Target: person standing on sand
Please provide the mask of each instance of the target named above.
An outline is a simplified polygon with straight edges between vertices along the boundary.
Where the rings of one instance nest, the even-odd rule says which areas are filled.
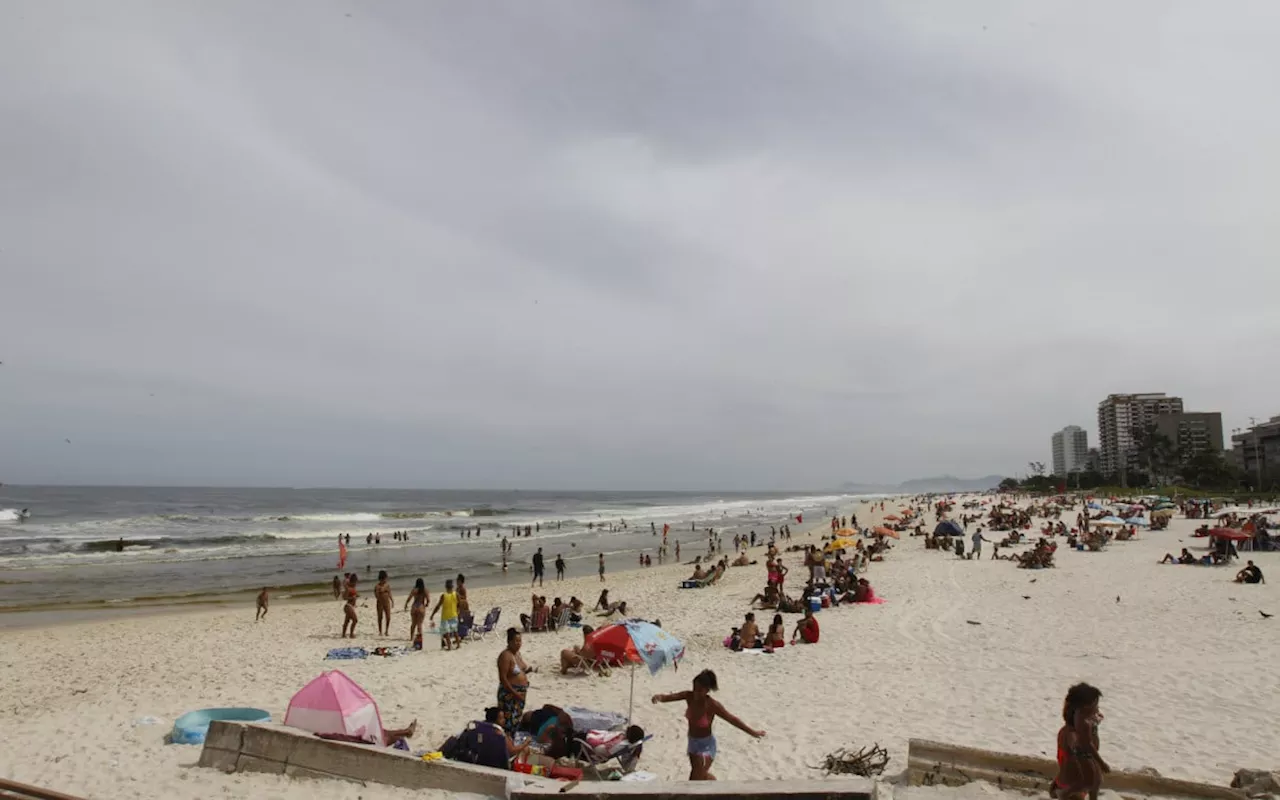
[[[598,562],[598,570],[600,583],[605,581],[605,567],[604,554],[600,552]]]
[[[972,557],[975,561],[981,558],[981,547],[985,539],[980,529],[972,535]]]
[[[1083,800],[1087,796],[1092,800],[1096,800],[1103,774],[1112,771],[1099,754],[1098,726],[1104,718],[1099,709],[1101,691],[1085,682],[1070,687],[1065,700],[1063,712],[1064,724],[1058,733],[1057,750],[1059,772],[1052,785],[1050,795],[1061,800]]]
[[[458,597],[454,590],[454,580],[446,580],[445,591],[439,597],[436,605],[430,615],[430,619],[434,622],[436,613],[439,612],[441,616],[440,626],[441,642],[442,649],[453,650],[455,641],[459,649],[461,643],[458,634]]]
[[[378,630],[379,635],[388,635],[390,631],[392,604],[391,588],[388,582],[388,574],[384,569],[378,573],[378,582],[374,585]]]
[[[711,697],[710,693],[718,689],[716,674],[710,670],[704,670],[693,679],[692,690],[666,694],[656,694],[650,699],[653,704],[684,701],[686,705],[686,717],[688,721],[688,741],[687,752],[691,768],[689,780],[717,780],[710,770],[717,752],[717,744],[712,728],[715,717],[720,717],[730,724],[755,738],[763,738],[767,733],[752,729]]]
[[[429,601],[429,594],[425,587],[425,581],[421,578],[417,578],[414,587],[406,599],[405,604],[406,610],[412,604],[409,637],[411,642],[416,641],[415,632],[417,637],[422,636],[422,627],[426,612],[425,608]]]
[[[534,555],[532,560],[533,568],[533,579],[531,582],[531,587],[535,582],[540,586],[542,585],[544,570],[544,560],[541,546]]]
[[[557,581],[563,581],[565,576],[565,562],[561,554],[557,554],[555,562],[556,576]]]
[[[268,587],[263,587],[257,598],[257,609],[255,617],[255,623],[260,619],[265,619],[268,611],[269,599]]]
[[[334,599],[338,599],[341,597],[343,585],[341,579],[335,575],[332,584],[332,590]]]
[[[529,684],[528,675],[536,671],[536,668],[529,667],[520,655],[522,639],[519,629],[512,627],[507,629],[507,646],[500,654],[497,660],[499,683],[497,691],[497,704],[505,716],[504,729],[509,736],[514,736],[524,712]]]
[[[465,575],[458,574],[456,580],[456,592],[458,599],[458,616],[459,620],[467,619],[470,615],[470,611],[469,602],[465,585]]]
[[[349,577],[344,591],[345,599],[343,612],[344,618],[342,633],[342,638],[348,638],[348,627],[350,632],[349,638],[354,639],[358,617],[356,611],[356,601],[358,597],[357,585],[359,577],[353,572]]]

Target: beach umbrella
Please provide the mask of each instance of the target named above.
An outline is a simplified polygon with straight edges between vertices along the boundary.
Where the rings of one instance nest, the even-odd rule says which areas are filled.
[[[832,541],[825,547],[828,552],[844,549],[855,549],[857,543],[855,539],[843,537]]]
[[[1090,509],[1097,510],[1101,510],[1102,506],[1095,502],[1089,502],[1086,506]]]
[[[890,521],[894,521],[896,522],[901,520],[897,515],[888,515],[883,519]]]
[[[653,675],[669,664],[675,669],[685,653],[685,647],[677,638],[663,629],[649,622],[636,619],[628,619],[619,623],[611,624],[597,630],[585,638],[584,647],[592,648],[603,662],[611,664],[631,663],[632,667],[628,721],[631,719],[634,703],[635,666],[644,663]]]
[[[1110,516],[1097,520],[1091,521],[1091,525],[1103,527],[1121,527],[1125,524],[1124,520],[1114,516]]]
[[[939,523],[935,528],[934,535],[958,536],[962,536],[964,532],[962,526],[957,522],[953,520],[946,520]]]
[[[1250,534],[1240,530],[1225,528],[1214,528],[1209,531],[1210,537],[1237,541],[1241,541],[1252,538]]]
[[[1123,521],[1128,525],[1141,526],[1148,526],[1149,524],[1148,520],[1140,516],[1136,516]]]
[[[849,528],[841,528],[834,532],[835,537],[839,538],[856,536],[858,532]]]
[[[898,532],[888,527],[881,526],[874,529],[873,532],[875,535],[891,537],[898,540],[900,537]]]
[[[1162,501],[1157,503],[1155,507],[1156,511],[1157,510],[1173,509],[1177,507],[1172,502],[1166,501]]]

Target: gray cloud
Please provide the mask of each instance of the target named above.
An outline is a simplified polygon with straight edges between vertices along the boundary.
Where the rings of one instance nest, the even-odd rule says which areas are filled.
[[[1069,4],[667,4],[324,2],[185,4],[130,1],[106,7],[27,0],[0,9],[0,291],[0,481],[423,486],[800,488],[936,474],[1010,471],[1046,456],[1048,433],[1070,422],[1089,426],[1107,392],[1161,390],[1183,394],[1190,408],[1223,411],[1229,428],[1270,413],[1280,380],[1260,368],[1280,318],[1255,302],[1280,290],[1270,208],[1280,115],[1266,103],[1280,15],[1271,3],[1235,3],[1228,13],[1193,3]]]

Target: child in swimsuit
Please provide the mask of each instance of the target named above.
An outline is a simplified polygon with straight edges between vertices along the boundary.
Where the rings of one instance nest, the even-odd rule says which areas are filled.
[[[1096,800],[1103,774],[1111,771],[1098,752],[1097,726],[1103,718],[1098,706],[1101,696],[1101,691],[1084,682],[1070,688],[1064,702],[1063,718],[1065,723],[1058,733],[1057,752],[1059,772],[1055,780],[1052,794],[1062,800],[1083,800],[1087,796],[1092,800]]]

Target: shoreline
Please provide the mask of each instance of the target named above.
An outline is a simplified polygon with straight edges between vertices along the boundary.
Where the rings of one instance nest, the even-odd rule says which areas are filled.
[[[179,615],[255,607],[257,591],[251,589],[167,595],[123,600],[107,600],[0,607],[0,632],[38,627],[85,624],[130,618]],[[310,582],[283,586],[281,596],[277,597],[272,586],[271,608],[299,605],[309,606],[327,601],[335,602],[330,587],[322,583]],[[480,572],[466,575],[468,589],[500,589],[520,585],[515,568],[506,572]],[[622,568],[609,567],[609,574],[645,573],[674,565],[674,561],[642,568],[636,560],[628,560]],[[369,588],[377,574],[369,563],[362,574],[349,564],[343,571],[356,571]],[[860,497],[853,504],[838,508],[836,515],[849,515],[871,500]],[[793,538],[828,531],[829,521],[793,534]],[[419,575],[397,574],[388,568],[389,580],[394,582],[413,581]],[[457,571],[438,568],[420,576],[456,575]],[[537,543],[537,537],[517,539],[525,547],[546,547]],[[532,565],[521,561],[510,565],[520,564],[521,572],[531,579]],[[593,561],[590,555],[580,555],[565,559],[570,563]],[[433,597],[443,588],[428,580],[428,588]],[[747,552],[764,551],[768,538]],[[705,549],[698,549],[694,555],[705,556]],[[685,536],[704,531],[682,531]],[[595,577],[594,562],[589,577]],[[731,550],[731,540],[726,549],[721,555]],[[692,561],[683,565],[691,570]],[[491,540],[496,546],[501,537]],[[357,553],[378,552],[361,550]]]

